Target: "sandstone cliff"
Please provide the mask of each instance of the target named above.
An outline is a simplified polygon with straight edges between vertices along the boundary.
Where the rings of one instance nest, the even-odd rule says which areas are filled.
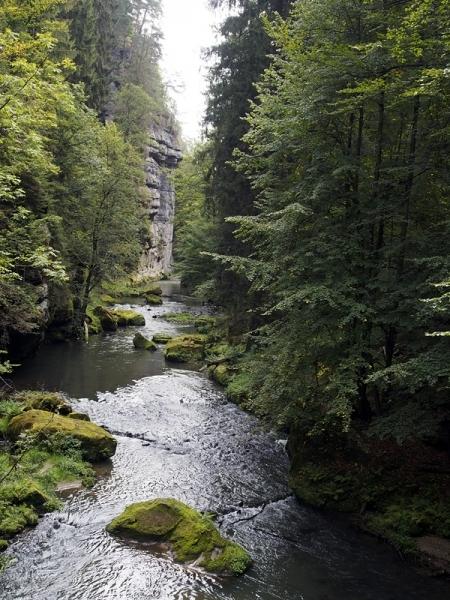
[[[148,237],[144,241],[144,245],[138,272],[140,277],[167,275],[170,271],[172,259],[173,224],[175,209],[175,193],[173,184],[170,178],[170,170],[175,168],[181,160],[182,156],[175,130],[172,124],[167,120],[163,120],[158,124],[154,124],[150,131],[150,139],[149,144],[146,148],[146,158],[145,165],[147,190],[145,204],[145,210],[150,222]]]

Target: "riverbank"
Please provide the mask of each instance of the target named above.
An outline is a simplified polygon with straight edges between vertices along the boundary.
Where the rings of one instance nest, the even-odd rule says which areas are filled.
[[[244,339],[229,343],[225,333],[224,321],[220,319],[206,327],[207,337],[205,360],[210,377],[224,387],[227,397],[247,411],[256,415],[271,427],[281,427],[288,439],[287,448],[291,462],[289,485],[299,500],[317,508],[347,513],[355,526],[390,543],[404,556],[435,575],[450,576],[450,456],[446,450],[418,440],[409,440],[402,444],[391,438],[380,438],[363,426],[342,436],[317,435],[314,439],[306,435],[300,424],[295,424],[288,414],[283,416],[279,410],[273,413],[259,401],[257,387],[251,373],[253,351],[248,353]],[[186,315],[185,320],[195,326],[195,320]]]
[[[5,551],[13,537],[30,527],[37,525],[40,516],[61,507],[60,494],[94,485],[95,473],[91,463],[111,457],[114,453],[116,443],[110,434],[90,421],[86,414],[75,412],[63,394],[39,391],[5,392],[0,399],[0,552]],[[8,562],[3,560],[3,566]]]

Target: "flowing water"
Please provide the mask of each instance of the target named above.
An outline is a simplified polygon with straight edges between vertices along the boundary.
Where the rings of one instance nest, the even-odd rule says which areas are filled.
[[[322,513],[300,504],[291,496],[287,484],[288,463],[282,439],[263,429],[256,419],[225,400],[223,393],[200,372],[173,367],[165,362],[162,354],[135,351],[131,342],[135,331],[131,328],[91,338],[90,342],[45,347],[16,374],[17,387],[62,390],[72,397],[77,410],[88,412],[93,420],[108,427],[118,439],[118,450],[112,461],[99,469],[99,478],[94,488],[69,495],[60,511],[44,516],[37,527],[19,536],[8,551],[16,557],[15,563],[0,577],[0,600],[265,600],[442,600],[449,597],[447,583],[419,575],[386,545],[355,531],[339,517]],[[175,497],[202,510],[215,511],[222,532],[247,547],[254,559],[254,566],[241,579],[217,578],[171,561],[168,557],[114,539],[105,532],[105,525],[128,504],[160,496]],[[165,312],[186,310],[186,304],[173,294],[174,284],[165,283],[165,290],[173,296],[160,307],[134,307],[146,316],[146,326],[140,329],[147,337],[158,331],[177,333],[184,330],[159,318]]]

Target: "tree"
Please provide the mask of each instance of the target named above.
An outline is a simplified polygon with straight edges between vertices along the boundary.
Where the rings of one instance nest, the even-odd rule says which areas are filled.
[[[244,119],[256,94],[255,83],[270,62],[271,41],[262,24],[261,13],[266,10],[271,15],[276,11],[286,12],[291,2],[264,0],[253,1],[243,0],[238,2],[231,2],[238,10],[226,18],[220,29],[222,38],[219,44],[210,50],[210,55],[214,60],[210,70],[208,99],[205,123],[211,156],[211,167],[208,175],[209,187],[207,191],[209,202],[216,214],[218,247],[220,252],[227,255],[245,252],[245,245],[233,235],[233,226],[226,222],[228,216],[251,214],[253,210],[254,195],[246,177],[237,171],[232,164],[234,149],[244,149],[242,138],[248,127]],[[243,278],[218,265],[216,279],[217,300],[227,308],[232,316],[233,328],[241,331],[248,323],[246,311],[252,301],[247,300],[248,288]]]
[[[445,77],[445,32],[450,14],[447,1],[395,3],[303,0],[295,5],[290,19],[265,23],[278,48],[272,66],[266,70],[248,120],[249,130],[238,152],[238,165],[257,195],[256,215],[230,220],[251,254],[222,258],[222,263],[249,278],[253,294],[260,294],[259,311],[265,322],[254,342],[260,353],[254,365],[255,389],[259,401],[299,422],[311,434],[329,430],[347,431],[356,419],[365,423],[382,418],[414,398],[414,408],[448,393],[448,369],[434,359],[443,339],[427,336],[434,317],[425,313],[423,300],[433,294],[432,282],[445,279],[448,251],[448,204],[444,191],[449,186],[445,163],[449,89]]]
[[[60,4],[59,0],[25,3],[9,0],[0,7],[0,129],[0,226],[2,233],[0,241],[0,293],[1,315],[0,324],[1,348],[8,346],[11,333],[27,333],[35,330],[45,318],[45,310],[39,306],[44,281],[65,279],[64,270],[59,256],[50,239],[45,190],[49,180],[54,176],[58,168],[48,148],[48,137],[57,125],[57,111],[62,107],[69,111],[73,108],[72,97],[65,78],[73,67],[71,60],[58,56],[57,45],[66,35],[66,24],[57,19]]]
[[[174,254],[176,268],[181,274],[181,280],[182,286],[185,291],[209,298],[215,272],[215,265],[207,255],[216,251],[216,224],[208,208],[206,200],[206,172],[208,168],[208,147],[197,146],[183,157],[183,161],[174,173],[174,179],[177,202],[177,208],[175,216],[175,231]]]
[[[75,115],[63,115],[55,150],[61,164],[61,176],[54,194],[53,210],[62,220],[60,237],[64,246],[64,252],[72,273],[72,288],[75,298],[75,328],[78,332],[83,324],[91,293],[102,281],[120,276],[133,270],[137,263],[140,249],[139,244],[140,217],[139,192],[143,185],[142,160],[130,144],[126,142],[115,124],[102,125],[91,112],[81,106]]]

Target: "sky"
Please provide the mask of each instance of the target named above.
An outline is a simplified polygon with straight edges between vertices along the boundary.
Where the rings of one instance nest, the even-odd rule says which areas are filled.
[[[170,87],[169,91],[177,106],[177,117],[182,129],[183,138],[187,141],[191,141],[201,138],[201,122],[205,107],[206,75],[207,71],[205,62],[202,58],[202,50],[212,45],[216,40],[215,27],[221,20],[220,12],[208,8],[208,0],[162,0],[163,16],[161,23],[161,28],[164,36],[162,68],[164,76]]]

